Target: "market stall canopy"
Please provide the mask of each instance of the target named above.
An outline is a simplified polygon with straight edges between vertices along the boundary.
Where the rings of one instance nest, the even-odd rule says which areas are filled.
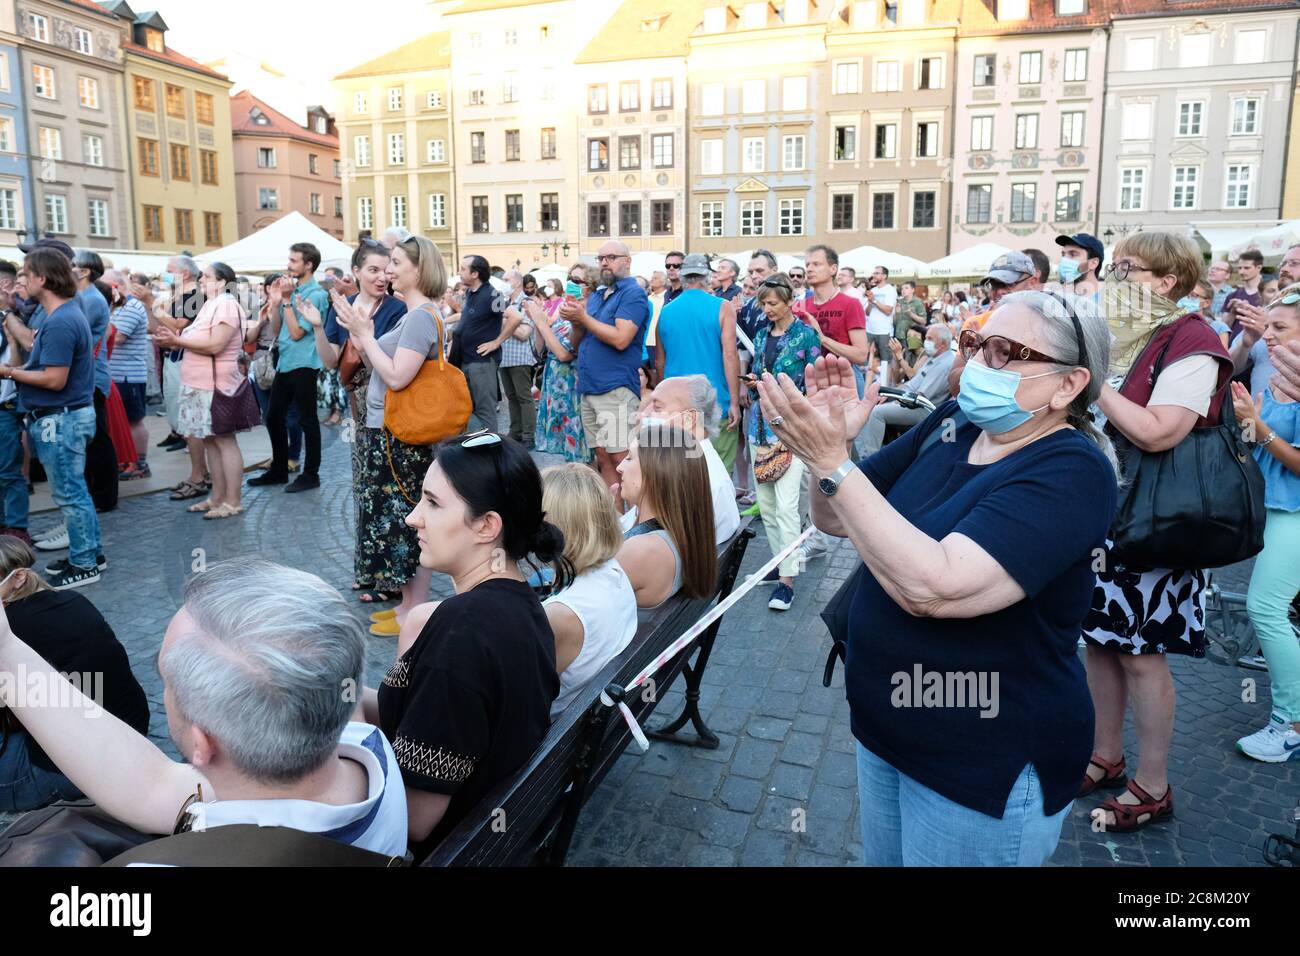
[[[557,263],[552,263],[541,266],[526,273],[532,275],[540,285],[552,279],[557,279],[562,282],[566,281],[569,271],[568,267]]]
[[[936,278],[982,278],[996,258],[1012,250],[997,244],[985,242],[949,255],[923,266],[919,277]]]
[[[1212,258],[1225,258],[1231,250],[1248,242],[1252,237],[1260,232],[1260,224],[1248,224],[1244,225],[1194,225],[1195,236],[1200,238],[1203,245],[1207,246]]]
[[[1284,255],[1287,249],[1300,243],[1300,219],[1282,223],[1272,228],[1254,234],[1247,240],[1231,248],[1230,253],[1231,258],[1236,259],[1240,254],[1248,249],[1256,249],[1262,253],[1266,259],[1278,259]]]
[[[775,253],[778,269],[783,272],[788,272],[790,268],[802,266],[804,258],[803,254]],[[715,263],[718,258],[726,258],[735,261],[739,266],[742,275],[746,272],[749,262],[753,255],[755,248],[743,251],[721,255],[714,258]]]
[[[122,271],[139,272],[152,277],[163,274],[172,255],[168,254],[147,253],[131,250],[120,250],[93,248],[111,267]],[[25,255],[16,247],[0,247],[0,259],[20,265]]]
[[[296,210],[270,225],[226,247],[195,257],[204,262],[224,262],[237,272],[264,273],[284,270],[291,246],[296,243],[305,242],[315,245],[322,255],[321,269],[330,266],[349,268],[353,252],[352,248],[318,227]]]
[[[632,255],[631,275],[643,277],[648,280],[655,271],[665,271],[664,263],[666,258],[666,254],[657,252],[639,252]]]
[[[882,266],[888,270],[891,278],[917,277],[926,266],[921,260],[868,245],[863,245],[841,254],[839,260],[841,266],[852,268],[860,276],[868,275],[878,266]]]

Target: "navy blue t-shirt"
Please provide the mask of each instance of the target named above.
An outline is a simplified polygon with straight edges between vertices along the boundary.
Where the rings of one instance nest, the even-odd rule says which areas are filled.
[[[586,332],[578,345],[577,380],[579,395],[602,395],[621,387],[629,389],[635,396],[640,394],[639,371],[644,339],[651,312],[648,296],[632,276],[616,281],[612,289],[602,287],[585,300],[586,309],[593,318],[607,325],[614,326],[617,319],[631,320],[637,327],[637,332],[627,348],[619,350],[601,341],[594,333]]]
[[[455,333],[460,353],[460,366],[474,363],[501,360],[500,350],[484,355],[478,355],[477,346],[494,341],[501,334],[505,312],[509,306],[508,297],[494,289],[490,283],[483,283],[477,290],[466,291],[463,305]]]
[[[94,367],[93,346],[90,325],[77,300],[72,299],[44,318],[36,332],[30,357],[25,369],[32,371],[42,371],[50,367],[66,367],[70,370],[64,388],[56,391],[25,384],[18,385],[22,406],[28,410],[56,407],[77,407],[92,404],[94,388]]]
[[[1071,428],[1055,432],[993,464],[977,466],[966,461],[980,430],[969,422],[916,455],[926,436],[958,411],[954,400],[859,466],[900,515],[936,541],[958,532],[982,546],[1020,585],[1028,597],[1003,610],[971,619],[914,618],[896,604],[869,573],[863,575],[852,602],[846,663],[846,688],[853,733],[864,746],[904,774],[954,802],[1000,819],[1014,782],[1030,762],[1035,766],[1044,794],[1044,813],[1055,814],[1074,798],[1091,752],[1095,714],[1076,646],[1095,585],[1094,557],[1102,548],[1116,508],[1117,477],[1103,453],[1088,439]],[[935,687],[933,674],[941,675],[947,696],[926,698],[924,690]]]
[[[386,295],[373,315],[374,329],[374,338],[378,339],[391,330],[407,311],[405,303],[394,296]],[[336,310],[331,304],[324,321],[324,330],[327,341],[339,348],[349,339],[349,332],[338,323]],[[349,303],[355,303],[357,295],[346,298]]]

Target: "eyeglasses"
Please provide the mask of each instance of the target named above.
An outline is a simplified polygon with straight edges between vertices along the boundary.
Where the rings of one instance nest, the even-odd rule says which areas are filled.
[[[1121,259],[1113,262],[1107,270],[1103,278],[1112,275],[1118,280],[1122,281],[1127,279],[1132,272],[1151,272],[1151,270],[1136,264],[1130,260],[1126,259]]]
[[[805,274],[801,272],[800,273],[790,272],[789,275],[791,279],[801,279],[805,278]]]
[[[766,278],[760,284],[760,288],[773,287],[779,287],[790,288],[790,282],[783,276],[776,275]]]
[[[682,262],[677,262],[675,263],[665,263],[665,268],[668,269],[678,269],[678,270],[682,268]]]
[[[1294,292],[1273,300],[1269,305],[1270,308],[1277,305],[1282,305],[1291,306],[1300,303],[1300,292]]]
[[[959,334],[959,350],[966,361],[972,360],[976,352],[982,350],[986,364],[993,369],[1002,369],[1011,361],[1038,361],[1061,365],[1072,365],[1038,351],[1016,341],[996,334],[982,339],[978,332],[969,328]]]
[[[611,254],[607,255],[597,255],[596,257],[597,261],[602,263],[607,262],[612,262],[622,258],[626,258],[625,254]]]

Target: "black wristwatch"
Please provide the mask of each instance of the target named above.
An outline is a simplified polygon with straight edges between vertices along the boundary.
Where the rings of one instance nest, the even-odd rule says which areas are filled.
[[[840,484],[857,468],[853,460],[847,460],[829,476],[822,478],[818,481],[818,487],[822,494],[828,497],[833,497],[838,491]]]

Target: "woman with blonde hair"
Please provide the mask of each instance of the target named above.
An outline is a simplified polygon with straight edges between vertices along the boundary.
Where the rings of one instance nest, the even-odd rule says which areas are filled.
[[[625,571],[616,559],[624,540],[612,496],[597,473],[585,465],[570,463],[543,470],[543,508],[546,518],[564,533],[563,556],[572,564],[575,577],[571,583],[542,602],[555,635],[556,667],[560,677],[560,693],[550,708],[552,720],[559,716],[581,689],[632,641],[638,625],[636,596]]]
[[[716,558],[713,509],[707,462],[693,435],[676,426],[642,425],[626,459],[617,467],[622,482],[614,489],[628,504],[637,506],[639,523],[625,533],[618,559],[632,584],[643,619],[679,591],[694,599],[711,595],[716,582]]]

